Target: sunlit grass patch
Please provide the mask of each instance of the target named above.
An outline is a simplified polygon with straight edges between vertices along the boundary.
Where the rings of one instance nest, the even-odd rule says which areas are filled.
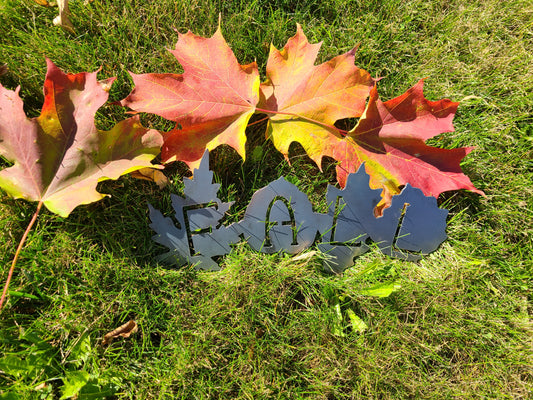
[[[186,167],[178,164],[166,168],[172,183],[164,189],[128,177],[101,184],[101,190],[111,196],[98,203],[77,208],[67,220],[43,212],[23,251],[7,305],[0,318],[0,399],[59,398],[78,382],[80,399],[91,390],[121,399],[228,398],[305,398],[328,399],[373,398],[529,398],[533,390],[532,313],[533,218],[532,188],[533,56],[532,7],[529,1],[361,1],[151,2],[113,1],[71,2],[75,35],[51,26],[58,9],[39,6],[36,2],[7,0],[0,5],[0,65],[6,62],[10,69],[0,82],[12,90],[19,84],[29,117],[40,114],[46,55],[67,72],[93,71],[101,67],[99,77],[119,76],[111,93],[112,101],[126,97],[133,85],[126,72],[177,72],[181,67],[166,49],[175,47],[177,31],[212,36],[221,13],[221,30],[241,64],[257,61],[263,77],[270,42],[280,49],[301,23],[311,42],[323,41],[320,63],[359,45],[356,63],[378,78],[383,101],[395,97],[426,76],[425,93],[430,100],[446,98],[462,102],[454,121],[455,131],[437,137],[431,145],[448,148],[475,146],[461,166],[486,198],[462,191],[440,195],[439,203],[450,210],[447,233],[449,238],[439,249],[416,264],[390,259],[373,248],[340,277],[323,273],[321,257],[309,251],[299,258],[255,253],[243,243],[221,261],[224,268],[218,273],[199,272],[191,268],[169,269],[153,261],[164,249],[152,242],[146,202],[170,213],[170,193],[181,194]],[[213,168],[223,201],[236,201],[228,221],[238,221],[253,193],[282,174],[311,197],[318,210],[324,210],[323,196],[328,183],[334,183],[334,165],[326,164],[323,175],[296,145],[290,166],[264,137],[264,126],[257,125],[248,130],[248,159],[244,163],[226,146],[213,152]],[[35,205],[0,194],[0,256],[2,279]],[[102,347],[102,336],[133,318],[139,326],[139,332]],[[98,115],[97,123],[107,127],[125,116],[121,107],[108,105]],[[364,289],[391,282],[393,289],[388,297],[365,296]],[[163,130],[171,127],[154,116],[143,116],[143,122]],[[359,331],[350,316],[352,312],[367,326]]]

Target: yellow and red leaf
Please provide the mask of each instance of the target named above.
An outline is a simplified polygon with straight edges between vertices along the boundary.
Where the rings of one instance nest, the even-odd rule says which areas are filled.
[[[289,39],[285,47],[280,51],[271,45],[270,53],[267,64],[267,80],[261,86],[261,100],[257,108],[270,114],[267,130],[267,137],[271,138],[277,149],[287,157],[290,143],[296,141],[311,148],[317,148],[316,141],[325,135],[333,135],[341,138],[341,133],[333,125],[338,119],[360,117],[365,109],[366,99],[375,82],[369,73],[355,66],[355,48],[348,52],[318,66],[314,65],[321,44],[310,44],[298,24],[296,35]],[[313,150],[309,156],[320,166],[322,155]]]
[[[354,50],[318,66],[314,65],[320,44],[309,44],[299,25],[295,34],[280,52],[272,46],[267,65],[267,81],[261,85],[261,101],[257,109],[270,115],[267,133],[278,150],[287,157],[290,145],[294,141],[299,142],[313,161],[320,167],[324,156],[329,156],[338,161],[337,176],[340,185],[344,187],[347,175],[356,171],[363,161],[370,176],[370,187],[383,189],[385,203],[394,194],[399,193],[399,187],[408,183],[421,189],[425,195],[437,196],[446,190],[467,189],[481,194],[461,171],[460,162],[472,148],[442,149],[425,145],[426,140],[441,133],[454,131],[452,121],[458,104],[449,100],[429,101],[422,95],[423,80],[402,95],[384,103],[379,99],[375,82],[368,73],[354,66]],[[356,126],[348,133],[333,126],[339,119],[361,117]]]

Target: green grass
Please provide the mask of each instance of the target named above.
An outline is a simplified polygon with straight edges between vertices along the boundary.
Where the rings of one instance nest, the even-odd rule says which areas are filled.
[[[169,193],[182,193],[181,177],[188,172],[179,164],[168,168],[173,184],[161,191],[153,184],[128,178],[102,184],[100,189],[112,196],[98,203],[77,208],[67,220],[44,211],[28,239],[15,274],[8,303],[0,316],[0,399],[59,399],[65,387],[84,386],[78,398],[91,398],[143,399],[263,398],[370,399],[532,398],[533,394],[533,162],[533,7],[529,0],[437,1],[288,1],[221,2],[164,0],[149,3],[131,0],[71,2],[76,35],[51,26],[58,9],[42,7],[31,1],[4,0],[0,5],[0,64],[7,62],[11,71],[0,80],[10,90],[20,85],[28,116],[40,114],[46,55],[67,72],[93,71],[101,67],[100,77],[119,76],[111,92],[111,101],[125,97],[132,87],[127,72],[180,72],[180,66],[166,49],[175,46],[177,31],[211,36],[222,14],[222,32],[242,64],[257,60],[263,77],[270,42],[281,48],[300,22],[310,41],[322,41],[321,63],[361,43],[356,63],[378,78],[382,98],[390,100],[426,76],[425,95],[433,101],[445,97],[462,102],[454,122],[456,130],[431,141],[433,145],[447,147],[476,146],[462,167],[486,198],[463,191],[442,194],[438,201],[450,210],[447,242],[417,264],[390,259],[372,250],[341,276],[324,275],[318,254],[294,261],[290,256],[257,254],[241,243],[223,262],[224,269],[217,273],[164,269],[153,260],[165,250],[151,241],[146,201],[170,213]],[[234,152],[222,147],[214,152],[212,164],[217,180],[223,183],[222,201],[237,201],[233,219],[239,219],[253,191],[283,174],[305,191],[319,207],[327,183],[335,179],[330,165],[322,175],[296,145],[292,167],[263,139],[264,125],[248,131],[249,148],[262,145],[263,157],[250,157],[242,164]],[[36,205],[13,200],[0,191],[0,263],[3,281],[18,242]],[[102,336],[130,319],[138,321],[139,332],[101,347]],[[379,282],[395,282],[402,287],[384,299],[362,295],[363,289]],[[98,126],[108,127],[125,116],[121,109],[107,105],[98,113]],[[365,333],[357,333],[348,322],[350,309],[369,326]],[[145,122],[164,129],[169,126],[157,118],[146,117]]]

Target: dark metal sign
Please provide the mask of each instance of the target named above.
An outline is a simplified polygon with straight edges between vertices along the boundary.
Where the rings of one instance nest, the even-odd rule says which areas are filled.
[[[323,268],[331,272],[339,273],[353,264],[354,258],[368,251],[370,242],[374,242],[384,254],[394,257],[414,261],[435,250],[446,238],[446,224],[447,210],[438,208],[435,197],[426,197],[421,190],[407,185],[400,194],[393,196],[391,204],[380,217],[374,217],[374,209],[381,199],[381,190],[369,189],[369,178],[362,164],[357,172],[349,175],[344,190],[329,185],[326,196],[329,208],[327,213],[316,213],[306,195],[282,177],[256,192],[253,196],[241,221],[227,226],[223,225],[224,216],[233,203],[224,203],[216,196],[220,185],[213,183],[213,173],[209,169],[209,155],[207,150],[193,178],[184,180],[184,197],[171,194],[174,218],[166,217],[149,204],[151,227],[157,234],[152,239],[171,250],[161,256],[161,260],[177,265],[194,264],[196,268],[208,270],[220,270],[215,258],[230,253],[232,245],[244,239],[254,250],[266,253],[286,252],[296,254],[310,247],[316,240],[318,249],[326,254]]]

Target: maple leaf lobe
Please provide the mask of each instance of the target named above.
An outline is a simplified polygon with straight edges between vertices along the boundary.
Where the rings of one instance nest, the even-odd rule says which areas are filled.
[[[309,43],[300,25],[297,25],[297,31],[280,52],[272,45],[267,64],[267,80],[261,86],[262,97],[258,107],[281,113],[270,116],[271,120],[282,119],[290,119],[295,117],[284,113],[294,114],[327,124],[331,124],[342,118],[359,117],[364,109],[365,103],[368,93],[374,82],[369,73],[355,66],[355,48],[318,66],[314,65],[322,43],[313,44]]]

